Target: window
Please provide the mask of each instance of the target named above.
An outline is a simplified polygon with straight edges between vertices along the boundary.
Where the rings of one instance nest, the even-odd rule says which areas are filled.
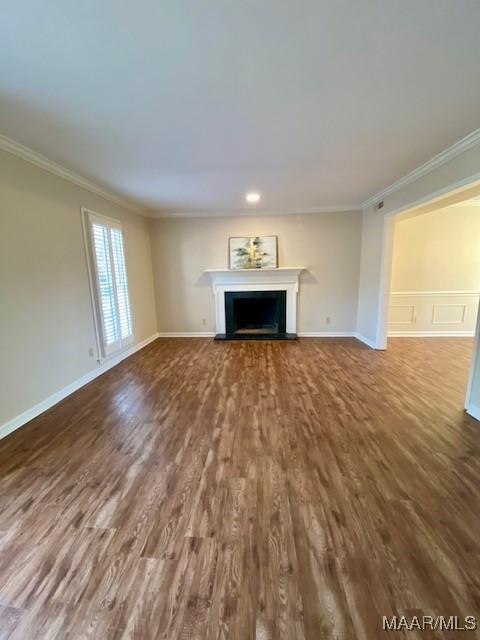
[[[89,269],[97,339],[101,357],[105,357],[119,350],[133,341],[133,336],[122,228],[120,222],[99,215],[89,211],[83,210]]]

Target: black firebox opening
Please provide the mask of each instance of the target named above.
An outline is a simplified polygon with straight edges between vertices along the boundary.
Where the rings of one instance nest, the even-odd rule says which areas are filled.
[[[263,337],[280,337],[286,335],[286,291],[244,291],[240,292],[225,292],[226,321],[226,337],[248,338]]]

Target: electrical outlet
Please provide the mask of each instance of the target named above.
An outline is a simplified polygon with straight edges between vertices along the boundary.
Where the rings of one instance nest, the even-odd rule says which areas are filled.
[[[94,357],[94,350],[91,346],[89,349],[89,357]]]
[[[202,318],[202,325],[205,326],[206,324],[206,318]]]
[[[331,319],[329,316],[325,318],[327,319],[325,320],[327,325],[329,325],[331,323]]]

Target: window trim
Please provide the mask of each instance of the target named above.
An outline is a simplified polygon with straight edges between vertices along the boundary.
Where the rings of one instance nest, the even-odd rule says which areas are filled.
[[[81,211],[83,235],[87,266],[92,312],[94,322],[97,356],[97,362],[103,362],[125,350],[135,342],[133,320],[131,308],[130,290],[128,296],[132,333],[126,338],[121,338],[110,348],[105,344],[103,328],[103,315],[98,288],[97,265],[94,249],[93,232],[93,225],[95,221],[121,231],[124,240],[122,224],[118,219],[109,217],[86,208],[82,207]],[[114,276],[112,282],[115,293],[115,306],[117,318],[119,319],[117,290]],[[124,251],[125,273],[128,289],[128,271],[124,242]]]

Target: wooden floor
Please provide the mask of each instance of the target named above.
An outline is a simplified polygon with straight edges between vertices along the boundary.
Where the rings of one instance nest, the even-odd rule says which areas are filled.
[[[294,640],[459,637],[382,631],[382,615],[480,615],[480,425],[462,411],[472,344],[470,339],[391,339],[387,353],[373,352],[354,339],[303,339],[297,342],[217,342],[207,339],[163,339],[155,342],[0,443],[0,639],[171,639]]]

